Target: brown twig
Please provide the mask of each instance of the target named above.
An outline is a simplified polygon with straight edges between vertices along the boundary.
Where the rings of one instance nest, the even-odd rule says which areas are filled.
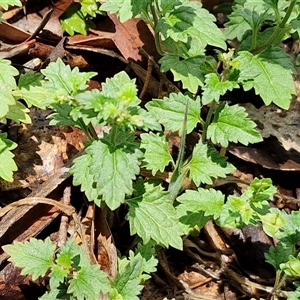
[[[139,97],[142,101],[147,91],[151,78],[153,67],[153,62],[150,58],[149,60],[148,58],[147,71],[143,87],[141,92],[139,96]]]

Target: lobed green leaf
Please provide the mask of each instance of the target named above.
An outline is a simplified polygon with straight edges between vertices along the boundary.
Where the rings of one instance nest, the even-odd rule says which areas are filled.
[[[195,128],[197,124],[200,120],[200,98],[198,97],[194,100],[187,95],[171,93],[169,97],[165,97],[162,99],[155,99],[147,103],[146,106],[147,110],[161,123],[163,124],[166,130],[175,131],[179,131],[179,134],[182,135],[183,124],[185,117],[185,108],[188,101],[187,125],[186,126],[187,133],[189,133]]]
[[[235,168],[231,164],[227,162],[225,157],[220,155],[216,150],[203,143],[200,141],[193,149],[192,157],[187,167],[189,168],[189,178],[191,178],[198,187],[202,183],[208,184],[212,184],[212,178],[222,177],[226,177],[226,175],[232,172]]]
[[[17,170],[17,166],[13,159],[14,155],[11,151],[17,147],[17,144],[7,138],[7,134],[5,133],[0,133],[0,162],[1,160],[0,169],[0,177],[7,181],[13,182],[13,172]]]
[[[44,276],[49,269],[53,266],[53,258],[56,247],[51,241],[50,238],[47,238],[43,241],[32,238],[28,241],[22,242],[15,242],[11,245],[2,246],[2,249],[10,256],[9,261],[13,262],[16,266],[22,268],[21,275],[32,275],[32,279],[35,280],[40,276]]]
[[[172,203],[169,199],[169,194],[163,190],[161,186],[154,186],[153,184],[145,183],[145,192],[141,195],[127,201],[129,207],[129,211],[126,218],[129,221],[131,234],[138,234],[143,240],[144,244],[148,243],[152,239],[157,243],[165,246],[166,247],[171,246],[178,249],[182,249],[182,241],[181,236],[183,233],[178,221],[175,209]]]
[[[175,165],[169,151],[169,145],[166,137],[162,134],[156,133],[158,134],[150,133],[144,133],[140,135],[141,139],[141,148],[145,149],[145,153],[143,159],[145,163],[145,167],[149,170],[152,170],[153,177],[158,171],[163,172],[165,168],[170,162],[173,163],[173,167]]]
[[[243,86],[246,91],[254,87],[256,94],[259,94],[266,105],[274,103],[280,107],[286,109],[289,107],[293,94],[295,94],[295,88],[292,74],[294,71],[290,55],[283,52],[283,50],[277,47],[271,47],[258,55],[254,55],[249,52],[244,51],[240,51],[236,59],[240,64],[240,74],[239,81]]]
[[[260,142],[263,140],[259,132],[254,128],[258,125],[250,119],[244,108],[237,105],[230,106],[226,103],[222,103],[217,109],[212,123],[208,126],[207,133],[207,137],[211,139],[214,144],[219,144],[223,147],[227,148],[230,141],[235,143],[239,142],[247,146],[250,143],[255,143]]]

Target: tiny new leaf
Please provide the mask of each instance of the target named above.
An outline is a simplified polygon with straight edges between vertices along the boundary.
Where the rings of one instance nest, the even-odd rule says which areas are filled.
[[[217,109],[212,123],[208,126],[207,133],[207,137],[211,139],[214,144],[219,144],[223,147],[228,147],[229,142],[239,142],[245,145],[248,145],[248,143],[255,143],[259,142],[263,140],[259,132],[255,130],[256,124],[249,118],[244,108],[237,105],[230,106],[226,103],[222,103]]]
[[[192,158],[188,164],[189,170],[189,176],[194,182],[198,187],[201,183],[212,184],[212,178],[222,177],[226,177],[226,175],[232,172],[235,168],[231,164],[227,162],[225,157],[220,155],[216,150],[204,144],[200,141],[193,149]]]
[[[205,75],[205,84],[203,88],[202,100],[202,104],[206,105],[214,100],[214,101],[218,102],[220,98],[220,96],[224,95],[227,91],[231,91],[235,88],[239,88],[239,86],[236,81],[230,81],[228,80],[224,81],[220,81],[220,80],[219,76],[215,73],[212,73]]]
[[[166,247],[171,246],[178,249],[182,249],[182,242],[181,235],[183,234],[177,218],[175,209],[172,203],[169,199],[169,193],[164,191],[161,186],[155,186],[149,183],[145,183],[145,193],[139,196],[129,200],[126,202],[129,206],[129,211],[126,217],[130,225],[130,231],[132,235],[136,233],[143,239],[144,244],[148,243],[152,239],[157,243],[165,246]]]
[[[31,274],[34,281],[40,276],[44,276],[48,270],[53,264],[53,256],[55,252],[56,246],[51,242],[50,238],[47,238],[43,241],[32,238],[28,241],[22,242],[15,242],[11,245],[2,246],[2,249],[10,256],[9,261],[13,262],[16,266],[22,268],[21,274],[24,275]]]

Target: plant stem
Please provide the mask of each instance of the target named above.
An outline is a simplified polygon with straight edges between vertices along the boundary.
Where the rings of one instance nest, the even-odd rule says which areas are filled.
[[[151,8],[151,12],[153,17],[154,25],[154,38],[156,47],[159,54],[163,56],[164,52],[161,47],[160,41],[160,37],[158,31],[157,33],[156,27],[158,23],[158,17],[157,12],[154,6],[152,5],[149,7]],[[157,7],[157,2],[156,5]]]
[[[202,142],[204,143],[206,140],[207,129],[211,122],[211,119],[214,112],[215,111],[216,101],[212,101],[211,104],[211,105],[208,112],[205,122],[202,135]]]
[[[279,25],[277,25],[275,30],[266,43],[259,47],[250,51],[251,53],[255,55],[261,52],[270,46],[275,42],[279,35],[281,31],[285,26],[292,12],[297,1],[298,0],[292,0],[289,6],[283,19],[282,20]]]

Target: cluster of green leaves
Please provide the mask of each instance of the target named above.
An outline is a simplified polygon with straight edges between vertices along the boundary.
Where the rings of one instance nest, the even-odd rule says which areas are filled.
[[[195,94],[201,86],[203,92],[203,103],[206,104],[217,100],[229,90],[242,87],[247,91],[252,88],[260,95],[267,106],[272,102],[285,109],[289,107],[291,96],[295,91],[292,74],[294,70],[291,58],[279,45],[281,41],[287,38],[299,28],[299,5],[296,1],[262,0],[235,0],[232,11],[228,18],[224,35],[215,24],[216,18],[201,6],[200,2],[185,0],[170,1],[158,0],[133,1],[123,1],[107,0],[99,9],[118,14],[121,21],[125,21],[138,15],[154,28],[157,47],[163,56],[160,61],[162,72],[172,71],[175,81],[180,80],[184,88]],[[215,57],[206,54],[207,45],[227,51],[226,40],[235,39],[241,42],[237,52],[220,53],[219,59],[223,64],[223,70],[220,74],[218,62]]]
[[[99,1],[93,0],[81,0],[74,3],[70,5],[70,6],[62,16],[61,19],[61,23],[62,29],[72,36],[76,33],[80,33],[86,35],[89,28],[94,28],[95,24],[92,22],[92,18],[96,17],[97,14],[102,14],[98,7],[100,6]]]
[[[255,128],[256,124],[249,118],[244,108],[219,101],[227,91],[242,87],[245,91],[253,88],[266,104],[274,103],[283,108],[288,108],[295,89],[292,76],[294,71],[292,60],[278,45],[292,34],[297,34],[299,4],[294,0],[237,0],[234,4],[223,34],[215,24],[216,18],[202,7],[200,2],[184,0],[106,0],[98,9],[117,14],[122,22],[139,15],[153,27],[157,49],[163,55],[160,61],[162,72],[171,71],[176,82],[180,80],[187,93],[172,93],[163,99],[152,99],[142,108],[135,83],[124,71],[103,83],[102,90],[86,91],[87,81],[97,73],[84,73],[64,65],[61,60],[49,64],[40,74],[28,73],[20,77],[18,87],[15,83],[8,91],[14,100],[23,98],[29,106],[50,107],[54,110],[51,124],[80,127],[89,138],[84,154],[76,159],[71,169],[74,185],[80,185],[89,200],[114,210],[123,205],[127,206],[128,212],[126,216],[132,235],[137,235],[145,245],[151,244],[182,249],[182,235],[187,234],[196,227],[201,228],[211,218],[224,227],[241,227],[245,225],[262,223],[267,235],[280,237],[280,244],[269,252],[267,258],[282,274],[298,276],[298,255],[294,244],[285,245],[283,233],[288,240],[294,232],[283,232],[282,226],[294,218],[268,206],[268,200],[276,191],[269,179],[255,179],[241,196],[229,196],[225,202],[225,195],[213,188],[205,189],[205,185],[213,185],[215,178],[225,177],[235,169],[217,150],[216,146],[227,147],[230,142],[247,144],[263,141]],[[140,273],[155,271],[155,261],[148,262],[144,255],[131,253],[130,258],[119,261],[119,272],[117,278],[109,284],[102,278],[95,293],[109,292],[111,299],[135,299],[141,288],[139,282],[147,278]],[[72,243],[66,272],[57,257],[54,268],[52,260],[47,264],[47,270],[58,270],[59,276],[50,281],[51,292],[58,293],[60,285],[65,293],[76,293],[66,273],[79,272],[74,266],[75,253],[80,251]],[[172,176],[168,188],[159,180],[151,181],[138,177],[142,168],[150,170],[154,176],[159,172],[172,170]],[[163,130],[178,132],[181,138],[181,146],[176,160],[170,152],[169,142]],[[194,145],[190,155],[184,153],[186,136],[197,127],[203,131],[202,138]],[[235,38],[240,42],[239,49],[227,49],[226,40]],[[183,190],[183,184],[186,179],[193,181],[198,190]],[[11,251],[12,261],[17,262],[12,251],[15,245],[4,250]],[[93,6],[95,2],[81,1],[81,10],[85,4]],[[209,104],[208,113],[203,117],[202,108]],[[216,49],[214,53],[207,55],[207,46]],[[44,276],[44,271],[36,276]],[[86,7],[86,14],[91,14]]]
[[[100,269],[99,265],[92,265],[86,252],[79,246],[75,243],[74,239],[70,239],[58,250],[48,237],[45,241],[32,239],[26,242],[16,242],[12,245],[3,246],[4,251],[10,255],[9,260],[22,269],[21,275],[31,275],[34,281],[41,276],[49,275],[49,291],[39,298],[41,300],[64,299],[91,300],[99,299],[99,293],[109,294],[109,299],[113,300],[122,299],[127,299],[138,300],[137,296],[142,288],[142,283],[150,277],[148,274],[156,270],[157,261],[153,255],[153,250],[149,244],[145,246],[139,246],[134,254],[131,250],[128,258],[123,258],[119,259],[118,270],[118,274],[113,280],[109,280],[106,273]]]

